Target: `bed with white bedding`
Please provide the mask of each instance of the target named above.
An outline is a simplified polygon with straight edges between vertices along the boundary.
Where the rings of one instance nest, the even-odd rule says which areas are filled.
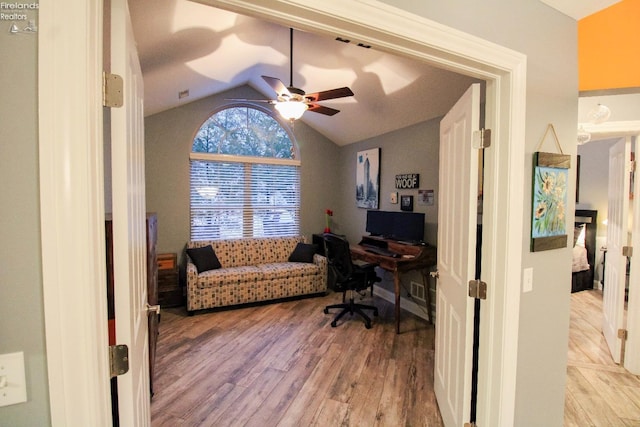
[[[593,288],[595,269],[595,264],[597,220],[597,210],[576,210],[573,246],[572,277],[572,286],[571,291],[575,292]]]

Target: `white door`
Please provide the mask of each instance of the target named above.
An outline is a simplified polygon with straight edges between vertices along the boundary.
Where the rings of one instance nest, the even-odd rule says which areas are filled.
[[[111,0],[111,73],[121,76],[124,81],[124,106],[111,109],[111,138],[113,237],[116,338],[117,344],[126,344],[129,348],[129,372],[118,377],[118,393],[120,425],[137,427],[150,425],[150,402],[147,307],[146,240],[145,224],[146,216],[145,196],[143,90],[142,76],[134,41],[126,0]]]
[[[640,256],[637,255],[630,258],[630,273],[628,283],[629,288],[626,327],[628,335],[625,347],[624,367],[635,375],[640,375],[640,267]],[[632,210],[633,214],[632,226],[632,245],[637,252],[640,248],[640,197],[635,196],[631,202],[633,206]],[[636,195],[640,194],[640,179],[635,178],[633,183],[634,187],[633,192]],[[638,153],[638,143],[640,143],[640,136],[635,136],[635,152]]]
[[[614,361],[620,364],[622,349],[622,341],[618,336],[618,331],[623,328],[624,300],[624,293],[626,277],[626,258],[623,254],[623,247],[628,245],[629,194],[631,165],[630,156],[631,145],[629,138],[621,140],[610,148],[609,163],[609,189],[607,235],[607,248],[603,295],[603,333]]]
[[[480,84],[473,84],[443,119],[440,125],[439,193],[438,228],[438,275],[436,305],[435,372],[435,392],[445,426],[462,426],[470,417],[473,320],[473,301],[468,295],[468,282],[475,278],[475,265],[478,175],[478,151],[472,147],[473,132],[479,129]]]

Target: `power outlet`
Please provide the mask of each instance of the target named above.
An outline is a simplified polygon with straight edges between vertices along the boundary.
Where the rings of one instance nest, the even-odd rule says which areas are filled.
[[[422,284],[412,281],[411,282],[411,297],[414,299],[425,302],[426,301],[425,288]]]
[[[18,352],[0,355],[0,407],[26,402],[27,400],[24,360],[24,356],[23,352]]]
[[[523,293],[530,292],[533,290],[533,268],[525,268],[523,271]]]

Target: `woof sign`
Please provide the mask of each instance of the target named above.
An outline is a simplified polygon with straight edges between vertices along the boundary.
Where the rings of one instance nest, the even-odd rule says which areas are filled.
[[[400,175],[396,175],[396,189],[411,189],[419,187],[419,174],[402,174]]]

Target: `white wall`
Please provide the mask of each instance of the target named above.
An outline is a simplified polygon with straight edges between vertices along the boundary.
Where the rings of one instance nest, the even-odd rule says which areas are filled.
[[[594,108],[599,104],[607,106],[611,111],[611,116],[608,122],[625,121],[636,121],[640,120],[640,93],[605,95],[580,96],[579,102],[578,119],[579,123],[588,122],[588,114],[590,110]]]

